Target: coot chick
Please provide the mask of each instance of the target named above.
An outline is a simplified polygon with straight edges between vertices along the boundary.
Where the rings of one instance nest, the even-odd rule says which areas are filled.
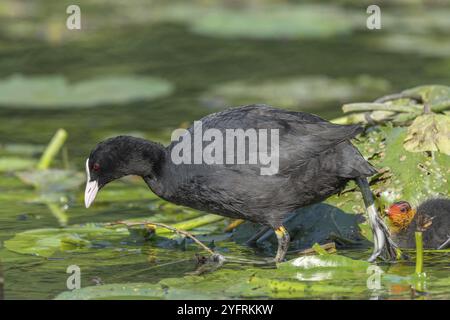
[[[371,227],[374,235],[374,251],[368,261],[373,261],[379,256],[390,260],[396,257],[395,245],[390,238],[389,231],[376,211],[373,198],[366,178],[377,172],[363,157],[349,140],[362,131],[361,127],[354,125],[345,126],[333,124],[315,115],[301,112],[287,111],[264,105],[250,105],[229,109],[206,116],[186,131],[185,135],[195,136],[199,122],[203,130],[212,129],[226,136],[226,131],[231,129],[250,130],[278,130],[278,170],[270,174],[262,174],[262,169],[268,167],[266,162],[250,163],[247,159],[243,165],[237,158],[239,150],[231,156],[231,165],[227,158],[226,164],[214,163],[174,163],[172,151],[179,147],[179,140],[174,141],[167,147],[157,143],[129,136],[120,136],[108,139],[98,144],[91,152],[86,162],[87,180],[85,195],[86,208],[92,204],[98,191],[109,182],[127,175],[140,175],[155,194],[170,202],[236,219],[243,219],[262,224],[273,229],[278,237],[278,248],[275,260],[280,262],[284,259],[289,243],[289,235],[283,225],[283,219],[294,210],[321,201],[341,191],[350,180],[356,180],[362,192]],[[209,145],[203,140],[202,147]],[[229,154],[224,155],[224,160]]]
[[[415,210],[407,201],[400,201],[393,204],[387,210],[392,237],[400,247],[409,248],[415,248],[415,231],[423,231],[423,244],[424,248],[433,249],[442,249],[450,247],[450,199],[437,198],[427,200],[421,204]]]

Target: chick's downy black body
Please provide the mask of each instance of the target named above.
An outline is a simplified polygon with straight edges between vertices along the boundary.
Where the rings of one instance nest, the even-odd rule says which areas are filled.
[[[405,229],[393,234],[393,237],[400,247],[409,248],[415,248],[415,231],[422,231],[423,247],[429,249],[441,249],[450,248],[450,200],[443,198],[437,198],[435,199],[429,199],[420,204],[417,208],[413,219],[409,225]]]
[[[278,171],[271,175],[261,175],[262,163],[228,164],[174,164],[171,155],[178,141],[174,141],[167,147],[141,139],[129,137],[118,137],[102,142],[92,152],[87,162],[88,180],[98,181],[98,189],[110,181],[127,174],[136,174],[142,176],[152,191],[166,200],[178,204],[233,218],[239,218],[263,224],[277,230],[282,226],[283,218],[295,209],[321,201],[342,190],[349,180],[355,179],[366,185],[364,178],[373,175],[376,171],[363,157],[349,140],[362,131],[357,125],[344,126],[333,124],[315,115],[299,112],[292,112],[261,105],[252,105],[230,109],[201,118],[202,130],[217,129],[225,135],[226,129],[277,129],[279,134],[279,158]],[[289,239],[282,229],[277,234],[282,242]],[[374,216],[371,220],[375,229],[379,222]],[[380,239],[379,244],[382,248],[385,239]],[[194,126],[187,130],[194,135]],[[98,172],[92,169],[94,165],[99,166]],[[209,142],[203,142],[204,148]],[[365,205],[371,205],[370,200]]]

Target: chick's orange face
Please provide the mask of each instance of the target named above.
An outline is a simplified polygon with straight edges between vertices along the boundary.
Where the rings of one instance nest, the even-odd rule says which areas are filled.
[[[401,229],[406,228],[411,222],[415,214],[415,210],[411,207],[409,203],[405,201],[401,201],[395,203],[391,205],[387,211],[387,214],[391,223],[395,226]]]

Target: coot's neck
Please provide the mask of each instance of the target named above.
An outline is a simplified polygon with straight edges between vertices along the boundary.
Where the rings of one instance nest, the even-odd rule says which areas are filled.
[[[126,164],[124,170],[126,175],[137,175],[143,177],[156,177],[161,174],[161,170],[166,158],[166,150],[164,146],[158,143],[139,138],[130,137],[125,150],[123,150]]]

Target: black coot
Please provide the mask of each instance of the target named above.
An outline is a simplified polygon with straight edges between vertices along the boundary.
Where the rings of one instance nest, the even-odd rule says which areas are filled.
[[[387,212],[389,219],[393,239],[397,242],[400,247],[409,248],[415,248],[415,231],[423,231],[423,244],[424,248],[433,249],[441,249],[450,248],[450,199],[438,198],[427,200],[419,205],[415,210],[407,201],[400,201],[393,204],[388,208]]]
[[[345,126],[333,124],[315,115],[299,112],[286,111],[263,105],[252,105],[230,109],[209,115],[201,119],[202,130],[216,129],[225,136],[228,129],[278,130],[279,149],[277,171],[272,174],[261,174],[261,169],[267,167],[267,162],[236,164],[238,150],[234,153],[231,163],[219,164],[191,164],[187,163],[175,164],[171,155],[178,142],[173,142],[167,147],[157,143],[129,136],[118,136],[99,143],[86,161],[86,168],[88,177],[85,196],[86,207],[90,206],[95,198],[97,191],[110,182],[126,175],[138,175],[142,177],[153,192],[167,201],[232,218],[238,218],[260,223],[274,229],[279,243],[275,260],[280,261],[284,259],[289,243],[289,236],[282,224],[286,215],[298,208],[319,202],[342,190],[349,180],[355,179],[362,192],[374,236],[374,251],[369,260],[373,261],[379,256],[389,259],[396,259],[395,244],[390,240],[388,230],[377,213],[366,178],[377,172],[362,156],[349,140],[362,131],[361,127],[354,125]],[[194,125],[185,133],[195,135]],[[206,146],[209,142],[203,142],[202,147]],[[271,141],[268,134],[267,141]]]

